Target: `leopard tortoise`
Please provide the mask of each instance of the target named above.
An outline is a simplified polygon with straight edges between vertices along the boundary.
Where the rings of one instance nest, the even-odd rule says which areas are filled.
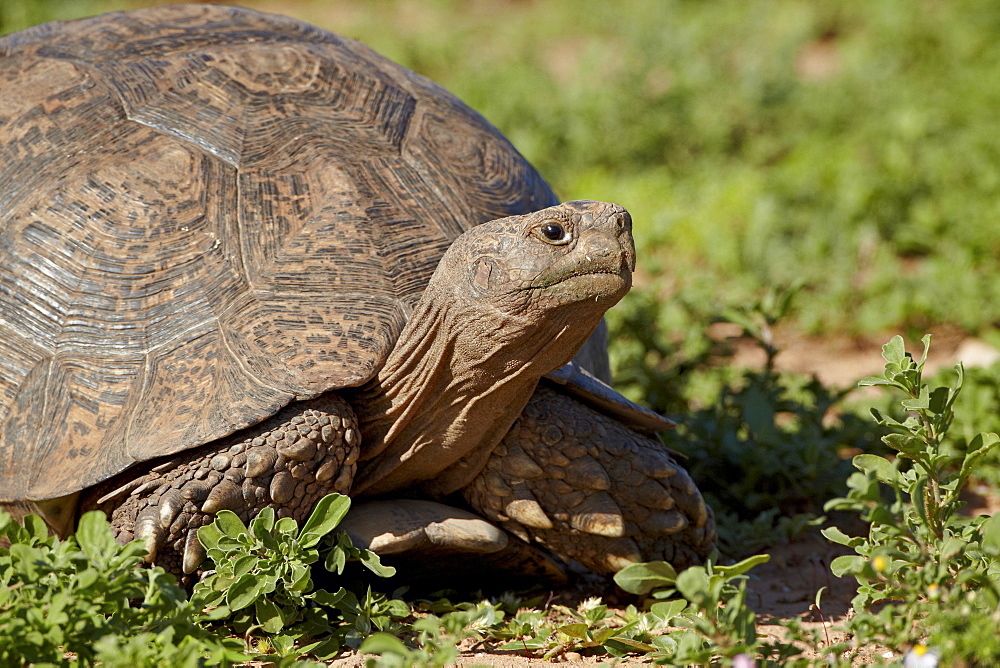
[[[604,343],[591,335],[606,310],[629,290],[634,260],[630,216],[621,206],[598,202],[558,203],[548,185],[495,128],[442,88],[356,43],[294,20],[228,7],[189,5],[152,8],[36,27],[0,38],[0,507],[16,515],[38,512],[55,532],[66,534],[84,509],[106,509],[119,541],[144,538],[152,561],[180,573],[194,573],[205,557],[195,532],[225,508],[248,520],[267,505],[300,521],[323,494],[341,492],[357,499],[346,524],[352,537],[378,551],[502,558],[552,575],[568,564],[607,573],[635,560],[666,559],[680,566],[703,559],[715,542],[714,520],[693,483],[653,434],[667,423],[610,389]]]

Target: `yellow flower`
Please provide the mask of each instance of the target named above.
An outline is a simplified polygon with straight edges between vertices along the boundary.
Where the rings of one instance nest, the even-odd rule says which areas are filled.
[[[877,572],[881,572],[885,570],[888,566],[888,562],[884,556],[878,555],[872,558],[871,564],[873,569]]]

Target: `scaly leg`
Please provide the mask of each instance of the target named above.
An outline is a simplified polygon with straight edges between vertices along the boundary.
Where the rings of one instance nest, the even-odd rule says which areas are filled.
[[[224,508],[233,511],[246,523],[265,507],[273,507],[279,517],[291,517],[302,523],[318,500],[328,493],[348,493],[355,472],[361,438],[354,412],[345,401],[333,394],[288,406],[264,422],[204,446],[155,461],[145,474],[137,475],[129,470],[91,492],[81,507],[108,510],[118,542],[123,544],[137,537],[145,539],[150,561],[176,574],[192,574],[201,564],[206,554],[197,537],[197,529],[212,522],[216,513]]]
[[[475,510],[522,539],[540,544],[557,556],[580,563],[595,572],[613,572],[634,561],[667,560],[679,569],[704,560],[716,542],[714,518],[688,474],[675,462],[657,438],[645,436],[559,392],[540,386],[520,417],[493,454],[481,474],[460,492]]]

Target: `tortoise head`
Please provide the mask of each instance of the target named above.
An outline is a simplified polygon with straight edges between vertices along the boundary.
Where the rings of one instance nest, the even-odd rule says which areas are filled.
[[[469,482],[520,413],[541,377],[569,361],[599,322],[605,311],[629,291],[635,258],[630,216],[621,206],[601,202],[583,201],[566,203],[528,214],[499,219],[470,229],[455,241],[445,254],[378,377],[361,390],[362,401],[355,401],[370,460],[357,474],[355,493],[379,494],[417,484],[433,496],[449,494]]]
[[[585,314],[599,315],[629,292],[635,255],[631,232],[631,217],[620,205],[594,201],[573,201],[528,214],[499,219],[474,228],[460,237],[445,255],[432,282],[445,281],[466,299],[487,304],[507,314],[535,319],[552,318],[552,312],[572,311],[579,321],[589,321]]]

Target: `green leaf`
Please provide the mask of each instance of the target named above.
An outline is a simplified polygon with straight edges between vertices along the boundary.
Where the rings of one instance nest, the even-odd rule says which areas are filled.
[[[237,611],[247,607],[255,602],[261,595],[264,585],[263,581],[254,574],[247,574],[237,580],[226,593],[226,601],[231,610]]]
[[[258,536],[258,530],[262,532],[272,532],[275,522],[275,510],[271,507],[266,505],[251,522],[251,532]]]
[[[833,574],[837,577],[859,573],[867,562],[864,557],[857,555],[844,555],[836,558],[831,562],[830,567]]]
[[[89,588],[97,582],[99,574],[96,568],[87,568],[78,574],[75,589],[80,592]]]
[[[23,527],[27,532],[29,537],[39,541],[44,541],[49,535],[48,527],[40,516],[33,514],[29,514],[23,518]]]
[[[200,527],[197,532],[198,539],[207,550],[218,548],[219,541],[224,534],[214,522],[213,523]]]
[[[375,633],[366,638],[358,649],[359,653],[363,654],[390,655],[405,657],[410,653],[403,641],[396,637],[387,633]]]
[[[631,638],[617,636],[607,639],[604,643],[605,647],[610,649],[617,645],[621,645],[626,652],[632,652],[649,653],[657,650],[657,647]]]
[[[899,524],[899,518],[891,511],[883,505],[878,505],[870,509],[867,519],[867,521],[873,525],[895,526]]]
[[[581,640],[587,640],[588,624],[580,622],[582,623],[572,623],[563,625],[558,627],[557,630],[567,636]]]
[[[895,433],[883,436],[881,440],[887,445],[897,451],[912,458],[914,458],[922,452],[924,444],[921,440],[908,434],[901,434]]]
[[[88,511],[80,519],[76,533],[77,543],[85,554],[95,560],[104,560],[116,551],[118,547],[111,533],[109,524],[104,513],[99,511]]]
[[[311,596],[318,604],[328,607],[335,607],[347,593],[344,588],[340,588],[337,592],[331,593],[323,589],[319,589],[313,592]]]
[[[342,574],[346,565],[348,556],[346,550],[339,546],[335,546],[327,552],[324,562],[324,566],[327,571],[338,575]]]
[[[944,541],[939,548],[939,552],[937,556],[938,561],[946,563],[952,557],[964,551],[968,544],[967,542],[955,536],[951,536]]]
[[[930,392],[928,407],[930,411],[936,414],[940,414],[944,413],[952,402],[952,393],[950,389],[946,387],[938,387]]]
[[[240,578],[255,569],[258,565],[258,558],[252,554],[246,554],[236,559],[232,566],[232,575],[236,578]]]
[[[917,398],[902,400],[901,404],[907,411],[921,411],[929,408],[931,399],[930,398],[930,393],[926,385],[921,387]]]
[[[894,486],[898,486],[899,478],[898,468],[891,462],[882,457],[871,454],[862,454],[854,457],[852,460],[853,465],[860,470],[867,473],[872,473],[878,480]]]
[[[663,561],[648,562],[631,564],[617,572],[614,576],[614,580],[618,586],[627,592],[639,595],[644,595],[656,588],[670,586],[674,584],[677,578],[677,573],[670,563]]]
[[[10,545],[9,552],[13,560],[13,564],[16,570],[26,582],[35,582],[38,578],[37,562],[43,562],[41,551],[28,545],[21,543]]]
[[[969,444],[968,449],[963,461],[959,475],[960,485],[964,483],[978,467],[983,458],[995,447],[1000,443],[1000,435],[990,432],[988,433],[980,433],[975,436]]]
[[[696,566],[687,569],[677,576],[676,583],[676,587],[685,598],[690,601],[697,601],[703,596],[709,594],[709,577],[704,567]]]
[[[258,623],[265,632],[272,634],[280,632],[284,625],[284,621],[282,617],[280,608],[272,601],[265,597],[262,597],[255,601],[255,612]]]
[[[248,532],[247,528],[239,517],[233,512],[229,510],[220,510],[217,514],[214,523],[224,535],[233,538],[237,537]]]
[[[826,589],[826,585],[818,589],[815,596],[813,605],[817,610],[821,610],[821,600],[822,596]]]
[[[984,552],[995,557],[1000,555],[1000,513],[991,516],[980,528],[982,535],[981,545]]]
[[[918,366],[922,369],[926,362],[932,337],[932,335],[928,333],[921,338],[921,342],[923,346],[923,350],[922,354],[921,359]]]
[[[747,558],[735,564],[724,566],[713,566],[714,573],[721,575],[727,579],[743,575],[754,567],[761,564],[766,563],[770,560],[770,555],[764,554],[758,554]]]
[[[290,537],[296,536],[297,532],[297,524],[294,518],[286,517],[278,520],[275,525],[275,533],[281,534]]]
[[[335,528],[342,520],[349,510],[351,503],[348,497],[338,494],[331,494],[324,497],[318,502],[302,528],[299,537],[299,541],[304,548],[310,548],[315,546],[321,538]]]
[[[291,582],[287,587],[293,591],[304,592],[312,589],[311,576],[311,569],[304,564],[292,564],[292,571]]]
[[[928,481],[927,477],[920,477],[915,482],[912,490],[910,499],[916,511],[918,517],[926,524],[934,518],[928,518],[925,500],[925,492]]]
[[[340,650],[340,643],[337,635],[333,635],[326,639],[314,644],[308,652],[317,657],[319,660],[324,661],[332,659]]]
[[[293,650],[296,639],[297,637],[287,634],[274,635],[270,640],[273,646],[279,655],[288,656]]]
[[[272,573],[263,573],[258,576],[261,580],[260,585],[260,590],[263,595],[267,595],[273,592],[277,587],[278,577]]]
[[[387,578],[396,575],[396,568],[382,564],[379,557],[376,553],[366,549],[359,549],[359,560],[366,568],[380,577]]]
[[[656,602],[650,608],[650,612],[664,624],[681,614],[687,606],[687,601],[682,599],[676,599],[676,600]]]
[[[864,541],[864,539],[860,537],[851,537],[842,532],[837,526],[832,526],[821,530],[821,534],[829,540],[835,543],[850,547],[854,547]]]
[[[906,368],[907,359],[905,353],[905,345],[902,337],[896,334],[889,342],[882,347],[883,352],[882,355],[886,362],[897,365],[901,368]]]

